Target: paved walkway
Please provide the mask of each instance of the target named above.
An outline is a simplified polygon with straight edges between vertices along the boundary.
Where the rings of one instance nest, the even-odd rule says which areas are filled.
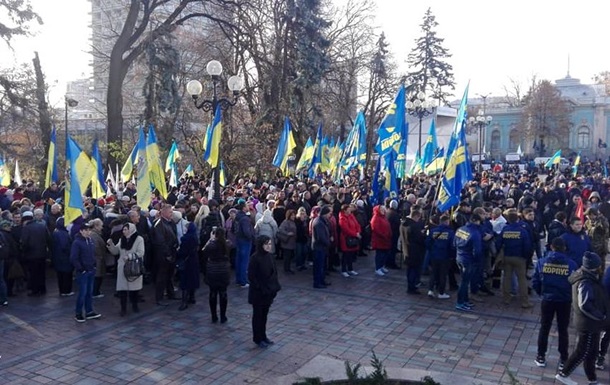
[[[360,276],[348,279],[331,274],[332,287],[324,290],[312,288],[311,271],[279,277],[283,288],[271,309],[268,325],[269,337],[277,343],[265,351],[258,348],[251,342],[250,307],[247,303],[247,291],[233,285],[229,290],[229,321],[226,325],[211,324],[207,302],[207,286],[199,290],[196,305],[183,312],[177,311],[178,302],[166,309],[152,305],[152,287],[146,285],[144,292],[146,299],[140,314],[119,318],[119,302],[112,295],[114,279],[106,279],[104,286],[107,297],[94,300],[95,310],[104,314],[101,319],[78,324],[72,319],[75,297],[59,298],[54,278],[48,284],[49,293],[43,298],[28,298],[22,293],[11,299],[9,307],[0,309],[0,383],[23,384],[289,384],[300,376],[319,374],[335,378],[343,374],[342,360],[368,365],[373,350],[390,372],[417,379],[428,373],[443,384],[511,384],[511,374],[522,384],[552,384],[558,359],[556,335],[551,335],[547,369],[535,367],[538,306],[524,312],[515,304],[508,308],[501,306],[497,296],[478,306],[479,311],[467,314],[454,311],[453,300],[432,300],[424,296],[406,296],[404,271],[392,271],[386,278],[373,275],[372,257],[363,257],[355,264]],[[581,383],[586,382],[581,368],[573,377]],[[608,371],[600,374],[601,383],[608,383]]]

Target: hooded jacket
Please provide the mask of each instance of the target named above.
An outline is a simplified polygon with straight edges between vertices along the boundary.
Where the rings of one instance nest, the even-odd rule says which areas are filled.
[[[596,274],[583,268],[580,268],[567,278],[572,286],[572,296],[573,300],[572,304],[574,315],[574,325],[577,331],[582,332],[599,332],[603,330],[608,310],[607,297],[605,290]]]

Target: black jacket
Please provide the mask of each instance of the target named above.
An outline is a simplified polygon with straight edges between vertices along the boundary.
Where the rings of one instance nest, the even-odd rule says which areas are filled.
[[[155,223],[151,232],[151,242],[153,246],[153,255],[157,258],[165,258],[169,256],[176,256],[178,244],[176,225],[170,220],[160,218]]]
[[[248,302],[253,305],[270,305],[273,301],[277,294],[281,289],[277,274],[277,270],[273,255],[260,250],[251,256],[248,268],[249,291],[248,296]]]
[[[568,231],[565,225],[557,220],[553,220],[548,227],[547,240],[547,249],[550,249],[550,245],[555,238],[559,237]]]
[[[21,245],[24,259],[28,260],[43,259],[47,258],[51,242],[51,238],[46,225],[32,220],[25,224],[22,229],[21,236]]]
[[[608,312],[607,297],[605,290],[598,276],[587,270],[580,268],[567,278],[572,286],[572,291],[574,319],[574,325],[577,331],[582,332],[599,332],[603,329]]]

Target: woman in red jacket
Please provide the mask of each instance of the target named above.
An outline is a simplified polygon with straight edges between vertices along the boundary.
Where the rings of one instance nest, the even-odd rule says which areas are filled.
[[[385,261],[387,260],[392,248],[392,233],[390,224],[386,217],[386,208],[381,205],[373,207],[373,216],[370,223],[371,224],[372,240],[372,249],[376,251],[375,262],[375,273],[380,276],[387,275],[388,271],[384,266]]]
[[[361,232],[361,228],[356,218],[352,213],[356,210],[356,206],[352,204],[343,204],[339,216],[339,221],[340,233],[339,246],[342,253],[341,262],[342,275],[347,278],[348,277],[358,275],[358,274],[355,270],[354,272],[352,263],[360,246]]]

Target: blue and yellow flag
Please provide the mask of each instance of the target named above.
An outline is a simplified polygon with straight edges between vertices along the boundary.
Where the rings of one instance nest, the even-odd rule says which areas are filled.
[[[133,172],[133,168],[135,163],[137,159],[137,143],[136,143],[133,148],[130,154],[122,168],[120,174],[121,179],[123,182],[127,182],[131,177]],[[117,175],[118,179],[119,175]]]
[[[164,170],[161,164],[161,158],[154,128],[152,124],[149,127],[147,142],[147,146],[146,150],[148,165],[150,172],[150,178],[152,186],[157,189],[162,198],[167,198],[168,195]]]
[[[168,155],[166,159],[165,167],[165,171],[169,171],[172,170],[173,165],[175,164],[176,160],[180,158],[180,153],[179,153],[177,145],[175,141],[172,141],[172,144],[168,153]]]
[[[106,192],[107,188],[104,178],[103,171],[103,167],[97,137],[92,144],[92,158],[91,160],[94,171],[92,179],[91,193],[93,198],[98,199],[104,196]]]
[[[53,183],[57,183],[58,181],[57,161],[56,140],[56,129],[54,125],[53,127],[50,139],[48,155],[48,160],[46,174],[45,184],[45,188],[47,188]]]
[[[399,192],[397,180],[397,172],[395,168],[395,157],[394,152],[389,152],[385,160],[385,174],[384,193],[383,195],[384,199],[389,197],[393,199],[399,197]]]
[[[152,189],[150,177],[151,171],[148,162],[146,137],[143,129],[141,126],[139,133],[139,138],[137,144],[137,158],[135,163],[137,172],[137,182],[136,186],[137,190],[137,205],[143,208],[148,208],[152,200]]]
[[[183,173],[180,178],[194,177],[194,173],[193,168],[191,164],[189,164],[186,168],[184,172]]]
[[[426,169],[428,165],[432,162],[436,155],[438,148],[437,138],[436,134],[435,125],[435,119],[432,119],[430,125],[428,137],[423,149],[422,160],[422,165],[423,169]]]
[[[424,168],[422,164],[422,159],[420,153],[420,151],[418,150],[412,163],[409,170],[408,170],[406,174],[407,176],[411,176],[416,175],[422,172],[423,172]]]
[[[450,209],[459,203],[462,190],[468,181],[472,179],[470,159],[466,147],[465,132],[462,130],[456,142],[456,146],[447,163],[443,177],[441,181],[437,204],[438,209],[441,213]]]
[[[383,157],[393,150],[398,154],[400,153],[401,142],[405,141],[404,146],[406,149],[407,142],[406,144],[407,137],[403,134],[406,127],[405,120],[405,90],[404,85],[401,85],[398,91],[393,104],[389,107],[385,117],[378,130],[378,140],[376,146],[376,150],[380,157]]]
[[[82,215],[82,211],[84,207],[83,200],[83,196],[95,173],[95,170],[89,157],[70,136],[67,137],[66,158],[69,167],[68,178],[65,190],[65,223],[69,224]]]
[[[320,123],[317,131],[316,140],[314,144],[314,151],[313,156],[309,170],[310,178],[317,173],[318,167],[322,161],[323,140],[322,133],[322,123]]]
[[[440,148],[437,153],[431,162],[425,167],[424,172],[428,175],[433,175],[437,173],[442,172],[444,165],[445,165],[444,148]]]
[[[545,164],[545,168],[551,168],[555,165],[560,163],[561,157],[561,149],[559,149]]]
[[[373,177],[371,188],[372,195],[370,199],[372,205],[375,205],[379,203],[380,193],[381,193],[379,180],[381,175],[381,167],[382,159],[380,156],[377,160],[376,167]]]
[[[220,167],[219,180],[219,184],[221,187],[225,187],[226,185],[226,176],[225,172],[224,163],[223,161],[220,161]]]
[[[6,187],[10,186],[11,181],[10,172],[4,158],[0,158],[0,185],[2,186],[6,186]]]
[[[366,132],[365,117],[363,111],[359,111],[355,120],[354,125],[348,136],[348,137],[344,143],[344,150],[341,163],[346,170],[363,165],[366,159]]]
[[[212,124],[210,128],[207,133],[205,153],[203,157],[203,160],[209,163],[212,168],[216,168],[219,163],[219,148],[221,140],[222,134],[222,125],[221,108],[219,104],[216,108]]]
[[[327,136],[323,139],[322,143],[321,156],[322,154],[320,165],[320,171],[323,172],[331,171],[331,160],[332,146],[334,146],[334,139],[330,140]]]
[[[447,149],[446,153],[447,157],[448,162],[461,136],[461,134],[464,130],[466,124],[467,114],[468,95],[469,87],[469,82],[463,94],[454,124],[453,130],[450,139]]]
[[[308,139],[297,164],[296,169],[296,173],[309,169],[311,165],[313,158],[315,147],[310,137]]]
[[[289,118],[286,115],[284,122],[284,126],[278,142],[278,146],[274,157],[272,163],[276,167],[281,169],[283,175],[287,175],[288,171],[288,167],[287,167],[289,155],[290,155],[296,146],[292,130],[292,126]]]
[[[573,175],[575,178],[578,172],[578,167],[580,163],[581,159],[581,155],[580,150],[574,162],[573,169]]]

